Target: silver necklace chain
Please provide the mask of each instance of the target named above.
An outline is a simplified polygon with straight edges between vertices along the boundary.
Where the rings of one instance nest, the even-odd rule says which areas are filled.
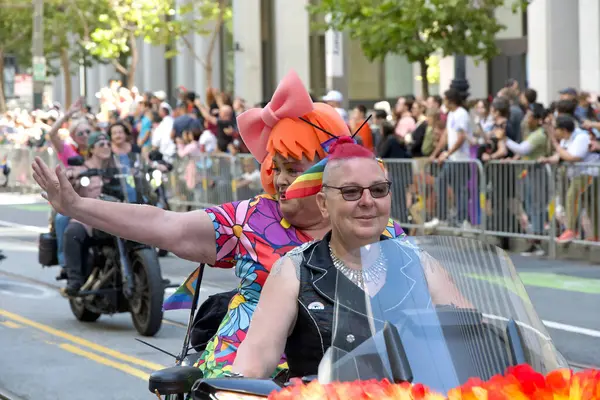
[[[378,257],[373,264],[370,265],[357,270],[349,267],[339,258],[335,255],[329,243],[329,251],[335,268],[341,272],[347,278],[356,285],[363,290],[365,289],[365,284],[369,283],[377,285],[386,269],[386,261],[381,250]]]

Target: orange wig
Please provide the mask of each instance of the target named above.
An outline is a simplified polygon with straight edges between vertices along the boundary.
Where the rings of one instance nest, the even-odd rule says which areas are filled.
[[[318,161],[326,156],[325,143],[334,137],[350,135],[349,128],[335,109],[325,103],[313,103],[299,76],[293,70],[283,78],[269,103],[262,109],[255,108],[246,111],[237,117],[239,130],[244,142],[253,155],[261,165],[261,179],[264,190],[269,194],[276,194],[273,179],[273,158],[277,153],[286,158],[300,160],[304,157],[309,161]]]
[[[285,158],[300,160],[304,157],[309,161],[317,161],[327,156],[322,144],[333,137],[298,118],[286,118],[279,121],[272,131],[268,141],[267,148],[268,154],[261,166],[261,180],[264,190],[269,194],[275,194],[273,178],[273,157],[278,154]],[[314,109],[302,118],[336,136],[350,136],[348,127],[335,109],[324,103],[314,103]]]

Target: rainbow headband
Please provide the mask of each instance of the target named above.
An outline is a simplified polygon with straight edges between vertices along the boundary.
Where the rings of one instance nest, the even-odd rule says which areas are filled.
[[[323,173],[329,159],[329,157],[325,157],[307,170],[294,181],[287,189],[285,195],[285,199],[293,199],[306,197],[314,195],[321,191],[322,185]],[[332,137],[320,145],[326,153],[329,153],[331,147],[342,137],[334,135],[320,127],[303,118],[299,118],[314,127],[326,133]],[[357,144],[356,140],[354,138],[363,126],[367,123],[371,116],[369,116],[351,137],[352,141]],[[385,168],[382,160],[378,158],[376,159],[384,172]]]

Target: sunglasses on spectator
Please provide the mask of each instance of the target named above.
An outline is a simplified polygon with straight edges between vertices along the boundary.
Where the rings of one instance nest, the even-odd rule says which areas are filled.
[[[96,143],[95,147],[110,147],[110,142],[106,141],[100,141]]]
[[[368,187],[354,186],[350,186],[336,187],[327,185],[323,185],[324,189],[325,188],[335,189],[340,191],[344,200],[349,201],[357,201],[362,197],[364,190],[369,190],[371,196],[375,199],[382,198],[388,195],[390,191],[391,186],[391,182],[387,181],[385,182],[377,183]]]
[[[89,136],[91,134],[91,130],[87,129],[85,130],[77,131],[75,135],[78,137],[84,136]]]

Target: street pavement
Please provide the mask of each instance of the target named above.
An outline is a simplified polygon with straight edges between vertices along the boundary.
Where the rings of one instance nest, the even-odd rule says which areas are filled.
[[[41,400],[79,398],[94,399],[136,399],[148,396],[147,379],[152,371],[172,365],[172,358],[136,341],[139,336],[133,326],[129,314],[103,316],[95,323],[80,323],[72,315],[67,301],[59,295],[58,290],[65,283],[54,281],[58,268],[42,268],[37,261],[37,236],[46,229],[49,208],[35,197],[0,194],[0,247],[8,258],[0,263],[0,399],[3,391],[15,394],[20,398]],[[562,354],[577,367],[600,366],[600,320],[597,309],[600,302],[600,266],[568,261],[557,261],[511,255],[537,311]],[[180,352],[189,311],[165,311],[162,328],[155,337],[143,339],[174,354]],[[205,273],[200,300],[213,293],[230,290],[238,284],[232,270],[209,269]],[[161,259],[163,277],[180,284],[197,265],[171,256]]]

